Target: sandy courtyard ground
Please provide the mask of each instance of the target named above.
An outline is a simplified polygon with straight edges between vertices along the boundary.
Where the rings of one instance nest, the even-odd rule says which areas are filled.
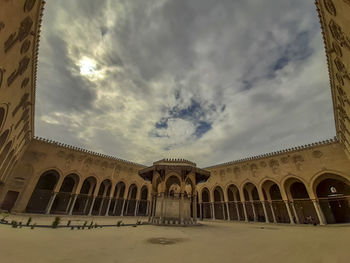
[[[303,262],[314,263],[350,263],[350,225],[342,226],[328,226],[324,227],[276,225],[269,224],[214,221],[204,221],[201,227],[167,227],[144,225],[133,227],[129,226],[100,228],[87,230],[72,230],[68,228],[59,229],[41,228],[13,228],[7,225],[0,225],[0,263],[6,263],[11,262],[16,263],[65,262],[104,263],[153,262],[189,262],[193,263],[200,262],[284,262],[299,263]],[[94,217],[93,221],[102,224],[115,224],[120,218]],[[51,223],[54,218],[42,216],[33,218],[33,222],[42,223]],[[123,218],[124,223],[135,223],[137,218]],[[26,221],[27,217],[16,216],[16,220]],[[85,218],[74,217],[79,223],[84,222]],[[67,220],[72,219],[66,217],[61,224],[66,224]],[[89,222],[93,218],[88,218]]]

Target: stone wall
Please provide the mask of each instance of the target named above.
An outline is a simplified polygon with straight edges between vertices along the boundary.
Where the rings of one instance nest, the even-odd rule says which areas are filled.
[[[57,171],[60,176],[59,181],[54,192],[58,192],[64,178],[68,175],[73,174],[77,175],[79,179],[79,183],[75,190],[78,194],[84,180],[89,177],[94,177],[97,181],[97,187],[105,180],[109,179],[112,183],[110,195],[113,196],[115,187],[118,182],[124,182],[126,187],[123,198],[127,198],[129,186],[133,184],[137,185],[137,196],[139,197],[142,186],[150,187],[150,184],[145,182],[138,174],[138,170],[144,168],[145,166],[131,162],[77,148],[75,148],[62,144],[41,139],[33,139],[20,162],[15,168],[10,180],[6,184],[0,196],[1,201],[7,191],[15,191],[20,192],[19,196],[13,211],[20,212],[24,212],[31,195],[41,175],[48,171],[53,170]]]
[[[0,185],[4,184],[15,164],[21,156],[34,134],[34,110],[36,73],[39,35],[39,30],[43,7],[43,1],[37,0],[0,0],[0,108]]]
[[[329,140],[327,141],[313,144],[255,157],[205,168],[211,172],[211,176],[207,183],[199,184],[197,188],[200,194],[203,188],[207,188],[211,194],[211,200],[213,200],[213,190],[218,186],[222,188],[226,201],[227,199],[227,187],[231,185],[237,186],[241,193],[244,187],[248,182],[254,184],[260,192],[263,182],[270,180],[277,183],[281,190],[283,199],[287,199],[284,183],[290,178],[296,178],[303,182],[311,194],[310,198],[315,198],[313,184],[316,178],[321,174],[330,173],[339,175],[350,180],[350,163],[344,151],[343,145],[335,140]],[[201,193],[199,196],[201,202]]]
[[[342,144],[344,144],[348,156],[350,152],[350,100],[349,102],[350,94],[350,15],[350,0],[317,0],[316,3],[319,14],[322,31],[325,44],[325,50],[327,58],[334,113],[337,136]]]

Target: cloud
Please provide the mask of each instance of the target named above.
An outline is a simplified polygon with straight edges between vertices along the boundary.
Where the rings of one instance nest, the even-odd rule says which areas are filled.
[[[190,159],[200,166],[206,166],[328,138],[335,134],[330,92],[323,44],[316,9],[312,2],[300,0],[293,1],[221,0],[195,0],[73,1],[64,0],[47,2],[41,38],[37,92],[36,119],[36,131],[37,135],[98,151],[147,165],[164,157],[177,157]]]

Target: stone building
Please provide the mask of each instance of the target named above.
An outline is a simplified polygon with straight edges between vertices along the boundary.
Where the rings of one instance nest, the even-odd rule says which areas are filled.
[[[44,4],[44,0],[0,0],[0,205],[1,209],[21,213],[45,213],[77,215],[134,216],[153,216],[157,209],[153,197],[157,191],[153,183],[140,176],[148,169],[143,165],[40,138],[34,137],[34,121],[36,74],[40,34],[40,27]],[[293,224],[311,223],[324,224],[350,222],[350,101],[350,5],[350,0],[316,0],[323,35],[328,66],[336,130],[336,138],[329,140],[203,168],[203,174],[210,174],[209,180],[198,183],[186,192],[185,188],[178,188],[175,183],[166,187],[169,196],[178,194],[189,197],[186,205],[193,207],[187,218],[211,219],[274,222]],[[182,160],[170,160],[181,166]],[[157,185],[167,184],[161,178]]]

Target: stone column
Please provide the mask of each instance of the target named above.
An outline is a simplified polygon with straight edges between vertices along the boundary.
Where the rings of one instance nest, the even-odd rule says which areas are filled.
[[[228,202],[224,203],[226,204],[227,216],[227,220],[230,221],[230,215],[229,206]]]
[[[223,220],[227,219],[226,218],[225,211],[225,205],[224,201],[221,201],[221,205],[223,216]]]
[[[255,222],[259,221],[257,219],[256,211],[255,210],[254,201],[252,201],[251,204],[253,212],[254,220]]]
[[[78,196],[78,194],[75,194],[73,199],[71,207],[70,206],[69,213],[67,214],[72,215],[73,210]]]
[[[98,215],[100,216],[102,211],[103,205],[104,205],[107,192],[107,191],[109,187],[105,186],[104,193],[103,191],[101,203],[99,208],[99,212]]]
[[[184,199],[184,193],[182,192],[181,191],[180,196],[179,212],[180,221],[180,225],[181,224],[185,223],[183,221],[183,215]],[[163,208],[163,202],[162,204],[162,210]]]
[[[134,212],[134,216],[137,216],[138,208],[139,204],[139,200],[136,200],[136,202]]]
[[[105,201],[105,197],[102,197],[101,203],[99,209],[98,216],[102,215],[101,214],[101,210],[102,212],[103,205]]]
[[[319,204],[319,201],[314,199],[312,201],[316,211],[317,215],[319,219],[320,225],[325,225],[327,224],[322,210]]]
[[[284,202],[286,206],[288,214],[290,220],[290,224],[295,224],[295,222],[294,222],[292,214],[290,210],[289,203],[288,205],[288,200],[284,200]]]
[[[199,210],[200,216],[200,220],[203,220],[203,207],[202,209],[203,203],[201,203],[199,204],[200,212]]]
[[[154,197],[152,209],[151,213],[152,217],[154,217],[156,213],[156,204],[158,200],[157,199],[157,195],[154,195]]]
[[[45,214],[50,214],[50,213],[52,206],[57,194],[57,192],[54,192],[50,199],[48,204],[46,210]]]
[[[116,209],[118,201],[118,200],[119,199],[115,198],[115,202],[113,208],[113,212],[112,213],[114,217]]]
[[[295,216],[295,219],[297,224],[300,224],[300,221],[297,213],[295,207],[294,202],[291,202],[292,209]]]
[[[237,218],[239,222],[241,218],[240,219],[240,214],[238,206],[238,204],[236,201],[235,204],[237,214]]]
[[[266,209],[265,202],[266,201],[262,201],[262,204],[265,217],[265,222],[268,223],[269,223],[269,221]]]
[[[96,196],[93,196],[92,202],[89,210],[88,216],[91,216],[95,201]]]
[[[154,203],[153,205],[154,201],[154,196],[155,195],[151,194],[151,201],[149,210],[150,210],[148,214],[148,220],[150,223],[152,216],[153,218],[153,209]]]
[[[84,216],[86,213],[87,207],[89,203],[90,196],[87,196],[85,202],[83,212]]]
[[[198,221],[197,220],[197,202],[196,195],[194,195],[193,200],[193,214],[194,222]]]
[[[122,208],[121,212],[121,216],[124,216],[124,211],[125,203],[125,199],[123,198]]]
[[[109,214],[109,210],[112,198],[109,198],[107,207],[105,215],[106,216],[110,215]]]
[[[71,202],[74,197],[74,194],[71,194],[69,198],[69,201],[66,208],[65,213],[68,214],[68,211],[70,207]]]
[[[248,222],[248,218],[245,204],[247,202],[245,201],[242,202],[245,219],[245,222]]]
[[[212,207],[211,211],[212,209],[212,219],[215,220],[216,219],[215,216],[215,211],[214,202],[211,203],[211,209]]]
[[[271,211],[273,218],[273,222],[276,223],[277,223],[277,222],[274,210],[273,206],[271,201],[269,202]]]
[[[149,202],[150,201],[146,200],[146,210],[145,215],[148,216],[149,212]]]
[[[50,214],[52,205],[56,198],[57,192],[54,192],[51,196],[49,203],[47,205],[45,214]]]

